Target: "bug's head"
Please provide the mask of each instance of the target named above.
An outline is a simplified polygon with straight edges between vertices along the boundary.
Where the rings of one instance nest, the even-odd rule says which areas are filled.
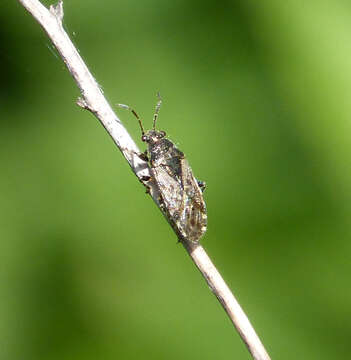
[[[164,131],[150,130],[148,131],[142,135],[141,140],[151,145],[155,144],[160,141],[160,140],[166,136],[166,134]]]

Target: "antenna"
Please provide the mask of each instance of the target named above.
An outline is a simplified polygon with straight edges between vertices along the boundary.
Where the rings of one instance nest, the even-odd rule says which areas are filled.
[[[127,105],[123,104],[117,104],[117,106],[118,106],[125,109],[130,110],[133,114],[138,120],[141,130],[143,136],[145,133],[145,132],[140,119],[138,115],[134,110],[135,109],[133,109]]]
[[[162,103],[162,99],[159,92],[157,92],[158,101],[155,109],[155,112],[153,120],[153,130],[156,130],[156,123],[158,116],[160,108]]]

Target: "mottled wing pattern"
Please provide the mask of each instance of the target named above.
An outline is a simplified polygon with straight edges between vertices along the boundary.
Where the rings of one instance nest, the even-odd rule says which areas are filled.
[[[182,164],[182,183],[184,191],[183,200],[183,204],[184,208],[181,215],[187,221],[182,221],[184,231],[187,235],[187,239],[193,242],[197,242],[205,232],[207,228],[207,215],[206,206],[202,196],[202,192],[198,184],[186,159],[185,158],[181,160]]]
[[[172,219],[180,219],[179,209],[181,206],[183,199],[183,190],[179,181],[174,177],[169,174],[169,168],[166,166],[160,165],[151,168],[152,174],[157,183],[161,196],[161,204],[165,211],[170,215],[169,218]]]
[[[207,218],[206,207],[202,195],[202,193],[187,161],[184,157],[183,153],[179,152],[176,157],[174,153],[172,157],[163,159],[164,163],[153,164],[152,172],[160,191],[164,210],[168,213],[168,218],[184,238],[192,242],[196,243],[206,231],[207,223]]]

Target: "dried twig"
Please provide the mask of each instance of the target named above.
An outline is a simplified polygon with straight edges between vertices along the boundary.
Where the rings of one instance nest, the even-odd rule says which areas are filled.
[[[81,91],[81,97],[77,100],[78,105],[92,112],[100,121],[120,150],[135,174],[141,182],[150,177],[149,164],[139,157],[140,151],[104,97],[101,90],[66,33],[62,27],[63,11],[63,4],[60,0],[56,6],[50,6],[49,10],[42,5],[39,0],[18,0],[40,24],[46,32],[58,51]],[[206,280],[210,288],[224,308],[255,360],[266,360],[270,359],[249,321],[228,287],[206,253],[202,246],[182,241],[190,256]],[[150,194],[159,207],[158,192],[156,185],[149,182]]]

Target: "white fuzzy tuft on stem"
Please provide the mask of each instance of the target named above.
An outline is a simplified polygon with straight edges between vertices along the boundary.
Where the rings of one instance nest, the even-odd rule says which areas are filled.
[[[120,150],[134,172],[141,182],[150,177],[149,165],[139,155],[140,151],[104,97],[98,84],[90,72],[62,26],[63,13],[63,2],[59,1],[56,6],[51,5],[49,10],[42,5],[39,0],[18,0],[41,25],[57,49],[67,67],[77,84],[81,92],[81,97],[77,100],[77,104],[93,113],[100,121]],[[181,241],[185,248],[207,282],[210,288],[220,302],[238,331],[254,360],[271,360],[259,339],[248,319],[233,295],[201,245],[193,244]],[[150,194],[159,207],[159,194],[156,186],[149,181]]]

